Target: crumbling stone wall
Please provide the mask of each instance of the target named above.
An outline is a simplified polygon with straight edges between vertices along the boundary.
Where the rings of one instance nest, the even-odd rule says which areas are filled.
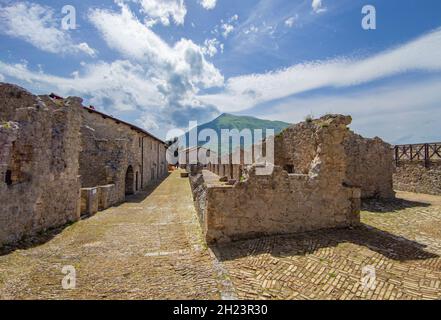
[[[0,245],[14,242],[26,235],[31,235],[49,228],[63,225],[79,219],[80,183],[78,173],[78,154],[80,150],[80,138],[79,134],[81,119],[79,111],[81,107],[78,100],[72,98],[66,100],[65,104],[57,104],[46,96],[35,96],[17,86],[6,84],[0,84],[0,239]]]
[[[277,135],[274,140],[274,164],[280,166],[289,173],[308,174],[312,160],[314,159],[317,149],[317,143],[315,137],[316,123],[312,121],[307,121],[294,125],[292,125]],[[326,120],[318,125],[326,126]]]
[[[395,169],[395,172],[393,176],[394,186],[396,190],[437,195],[441,195],[441,161],[439,160],[430,161],[426,167],[423,161],[401,161],[401,159]]]
[[[347,158],[346,174],[345,183],[348,185],[361,188],[361,194],[362,198],[370,198],[374,197],[385,198],[393,198],[395,194],[393,190],[393,154],[390,145],[381,140],[380,138],[368,139],[354,133],[348,129],[348,133],[343,142],[344,147]],[[275,164],[280,166],[289,173],[296,173],[305,174],[309,172],[311,162],[315,156],[317,145],[315,137],[314,138],[317,121],[309,120],[288,128],[275,137]],[[320,119],[319,125],[325,127],[329,125],[330,118],[326,116]]]
[[[395,194],[393,187],[393,174],[394,170],[393,161],[393,152],[390,144],[386,143],[378,137],[372,139],[368,139],[352,132],[350,133],[344,142],[347,157],[349,158],[346,173],[346,178],[345,182],[350,185],[361,187],[361,194],[362,198],[394,198]]]
[[[82,106],[82,99],[72,97],[65,99],[55,96],[36,96],[17,86],[1,83],[0,89],[0,245],[15,242],[24,236],[31,235],[49,228],[60,226],[79,219],[82,213],[94,213],[99,209],[104,209],[116,203],[124,201],[126,191],[136,192],[164,176],[167,171],[165,144],[141,129]],[[130,167],[130,179],[125,178]]]
[[[350,117],[332,115],[307,123],[302,123],[291,128],[295,132],[304,134],[315,148],[311,153],[310,160],[308,165],[299,158],[306,169],[298,167],[303,173],[289,174],[283,167],[275,165],[271,175],[256,175],[256,165],[248,167],[244,173],[245,179],[236,182],[233,186],[220,183],[211,172],[203,171],[203,179],[192,179],[195,200],[204,233],[209,243],[220,242],[265,235],[291,233],[326,228],[353,226],[359,224],[360,196],[360,189],[344,185],[348,160],[342,143],[348,134],[347,126],[351,121]],[[291,135],[285,133],[285,139]]]

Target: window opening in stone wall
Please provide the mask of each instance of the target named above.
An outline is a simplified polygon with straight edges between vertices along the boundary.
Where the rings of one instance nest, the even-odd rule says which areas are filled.
[[[9,186],[10,184],[11,186],[13,182],[12,179],[12,172],[11,170],[7,170],[5,174],[5,183]]]

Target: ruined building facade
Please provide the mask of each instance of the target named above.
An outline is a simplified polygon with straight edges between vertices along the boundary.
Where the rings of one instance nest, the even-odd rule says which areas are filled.
[[[344,184],[360,188],[362,198],[392,198],[396,195],[393,190],[393,153],[389,144],[377,137],[372,139],[365,138],[351,131],[347,127],[347,132],[342,142],[346,159]],[[275,138],[275,164],[281,166],[290,173],[294,173],[307,174],[310,169],[310,164],[316,154],[317,145],[316,138],[316,126],[328,127],[333,120],[332,116],[326,117],[327,116],[315,121],[306,121],[290,127]]]
[[[82,148],[79,158],[80,165],[79,171],[82,188],[82,212],[92,214],[98,210],[124,201],[126,195],[135,193],[147,187],[165,175],[167,171],[166,156],[166,145],[160,140],[143,130],[134,126],[92,109],[83,107],[81,114],[82,118],[81,133]]]
[[[283,234],[329,228],[355,226],[360,223],[359,211],[362,196],[393,197],[392,180],[393,165],[389,145],[378,139],[365,139],[352,133],[347,126],[351,123],[351,117],[338,115],[329,115],[316,120],[306,121],[288,128],[274,138],[274,163],[258,163],[250,165],[227,163],[210,163],[207,170],[203,170],[201,174],[191,177],[194,197],[202,228],[209,243],[222,242],[264,235]],[[261,165],[273,168],[272,173],[267,175],[257,175],[256,171]],[[241,150],[241,161],[245,153]],[[219,178],[225,174],[224,180]]]
[[[123,201],[126,194],[135,193],[165,175],[167,168],[165,161],[165,146],[163,142],[143,130],[83,106],[79,98],[62,99],[58,97],[36,96],[17,86],[0,83],[0,245],[16,242],[25,236],[76,221],[84,214],[92,213]]]

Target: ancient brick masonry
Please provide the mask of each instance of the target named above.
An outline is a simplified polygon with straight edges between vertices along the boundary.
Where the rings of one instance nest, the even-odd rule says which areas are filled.
[[[244,168],[243,178],[232,186],[218,182],[220,177],[204,169],[202,176],[195,176],[191,178],[197,208],[204,233],[209,243],[227,241],[264,235],[290,233],[328,228],[354,226],[359,224],[359,216],[361,189],[345,184],[348,156],[347,158],[343,143],[349,132],[346,126],[351,122],[351,118],[346,116],[332,115],[313,121],[300,124],[291,128],[298,139],[303,135],[306,142],[305,152],[310,152],[310,158],[299,158],[299,170],[305,170],[301,173],[291,173],[292,168],[275,165],[271,175],[256,175],[256,165]],[[279,152],[283,145],[276,143],[276,159],[282,156]]]
[[[25,235],[29,235],[53,227],[63,225],[69,222],[76,221],[79,217],[80,182],[78,174],[78,154],[81,146],[79,133],[81,120],[79,103],[74,99],[67,99],[64,105],[59,105],[46,97],[37,97],[16,86],[1,84],[0,89],[0,231],[0,244],[15,242]]]

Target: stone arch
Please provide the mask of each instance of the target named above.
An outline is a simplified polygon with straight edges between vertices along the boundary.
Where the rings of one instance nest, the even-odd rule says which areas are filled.
[[[126,172],[125,181],[125,194],[128,195],[134,194],[134,178],[135,180],[133,166],[129,165]]]

